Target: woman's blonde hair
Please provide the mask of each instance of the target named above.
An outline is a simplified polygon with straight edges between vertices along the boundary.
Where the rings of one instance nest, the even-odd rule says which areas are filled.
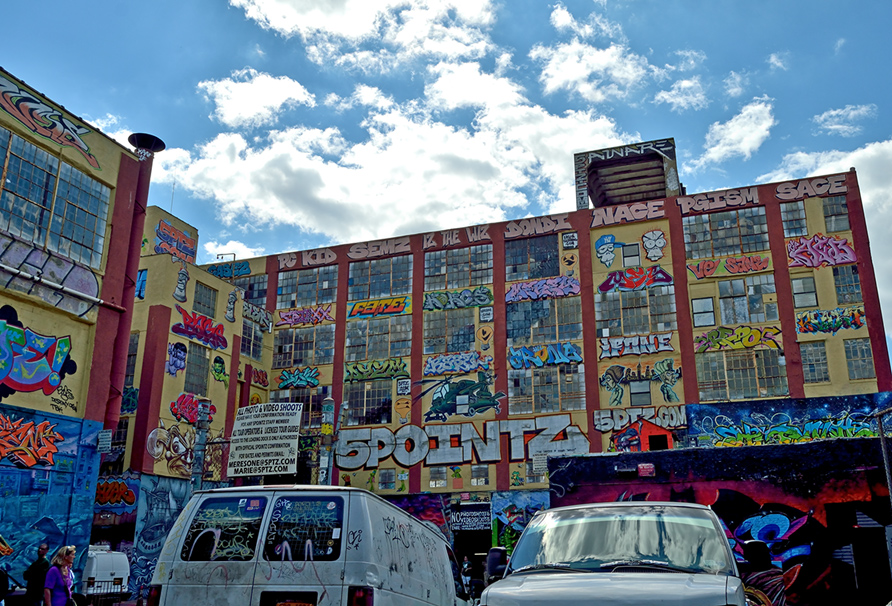
[[[51,564],[55,566],[62,566],[66,565],[65,558],[69,555],[76,552],[76,546],[72,545],[63,546],[59,548],[51,560]]]

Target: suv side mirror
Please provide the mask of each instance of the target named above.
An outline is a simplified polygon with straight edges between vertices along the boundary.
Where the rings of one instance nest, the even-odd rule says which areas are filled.
[[[507,566],[508,557],[506,548],[502,547],[493,547],[488,551],[486,562],[487,585],[503,577]]]

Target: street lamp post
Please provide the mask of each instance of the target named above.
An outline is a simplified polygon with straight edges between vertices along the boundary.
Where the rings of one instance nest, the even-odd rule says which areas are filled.
[[[193,493],[202,489],[202,483],[204,471],[204,464],[207,440],[207,433],[210,424],[209,420],[211,400],[207,398],[199,397],[195,399],[198,404],[196,423],[196,440],[193,452],[192,474],[191,481]]]
[[[322,439],[320,453],[320,462],[318,474],[318,485],[332,485],[337,484],[331,476],[334,463],[339,432],[343,417],[350,408],[347,402],[342,402],[339,414],[335,422],[334,410],[335,403],[331,396],[324,398],[322,405]]]

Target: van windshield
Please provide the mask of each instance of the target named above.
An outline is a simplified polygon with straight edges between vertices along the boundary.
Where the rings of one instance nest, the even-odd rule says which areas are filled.
[[[203,501],[193,517],[182,548],[181,558],[186,561],[247,561],[253,559],[262,518],[267,499],[263,497],[249,497],[229,496],[221,498],[209,498]]]
[[[726,537],[709,512],[692,508],[642,505],[638,506],[618,507],[589,507],[541,513],[527,526],[510,559],[510,571],[531,570],[546,567],[600,572],[627,571],[630,566],[642,565],[684,572],[715,574],[733,574]]]
[[[264,542],[263,553],[266,560],[273,561],[302,561],[313,560],[330,561],[340,557],[344,511],[344,501],[341,497],[317,496],[289,496],[277,498],[273,505],[269,527]]]

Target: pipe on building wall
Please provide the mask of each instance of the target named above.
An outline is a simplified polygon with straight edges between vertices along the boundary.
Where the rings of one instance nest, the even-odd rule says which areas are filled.
[[[47,280],[41,276],[31,274],[10,266],[0,263],[0,270],[10,273],[18,277],[33,281],[37,283],[73,296],[80,299],[123,313],[127,311],[126,308],[90,295],[82,293],[57,283]]]
[[[121,299],[125,304],[125,310],[121,316],[115,339],[110,377],[110,385],[104,423],[104,429],[116,429],[119,419],[124,385],[137,279],[148,197],[154,154],[164,150],[166,146],[162,140],[152,135],[141,133],[134,133],[127,139],[135,148],[140,161],[131,222],[129,246]]]

